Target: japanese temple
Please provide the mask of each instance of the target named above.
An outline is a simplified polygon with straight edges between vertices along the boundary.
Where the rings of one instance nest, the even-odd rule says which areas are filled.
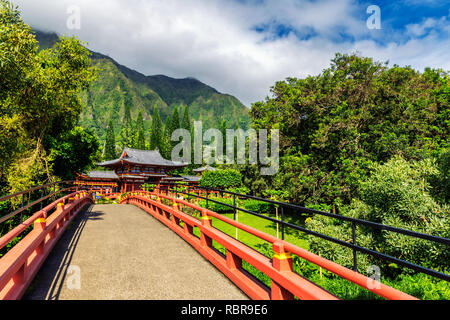
[[[121,193],[131,192],[140,189],[143,184],[153,184],[158,185],[164,181],[171,181],[170,172],[187,166],[188,164],[178,162],[174,162],[163,158],[158,150],[146,151],[148,150],[138,150],[125,147],[120,158],[114,160],[98,163],[98,166],[109,169],[109,171],[92,171],[87,174],[78,174],[77,180],[76,184],[87,186],[97,189],[99,188]]]

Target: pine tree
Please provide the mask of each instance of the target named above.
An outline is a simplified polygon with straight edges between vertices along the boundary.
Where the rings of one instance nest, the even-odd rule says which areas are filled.
[[[151,150],[155,150],[157,149],[161,150],[161,148],[163,140],[163,125],[160,116],[159,111],[157,106],[155,106],[154,109],[153,113],[152,126],[150,142],[150,148]]]
[[[130,108],[128,104],[125,104],[124,115],[122,123],[122,125],[120,133],[122,141],[122,144],[123,148],[128,147],[133,147],[133,136],[134,130],[131,115]]]
[[[135,148],[142,150],[145,150],[146,143],[145,140],[145,136],[144,123],[143,119],[142,110],[140,110],[136,122],[136,133],[135,144]]]
[[[180,128],[180,119],[179,114],[178,107],[175,107],[170,121],[167,134],[168,134],[168,145],[170,149],[170,152],[176,146],[177,142],[175,141],[171,141],[171,139],[173,132]]]
[[[171,129],[171,125],[172,121],[170,116],[167,116],[164,127],[162,139],[161,148],[161,153],[163,157],[167,159],[171,156],[171,132],[170,134]]]
[[[193,128],[194,130],[193,124],[192,126],[191,121],[189,113],[189,109],[188,105],[185,105],[184,109],[183,116],[181,123],[181,128],[186,130],[190,132],[191,140],[191,164],[186,168],[186,172],[188,172],[193,169],[196,165],[193,165],[194,161],[194,133]]]
[[[219,129],[221,131],[223,140],[223,155],[225,161],[226,159],[227,152],[226,143],[227,143],[226,134],[227,127],[228,125],[226,120],[224,119],[223,118],[220,124]]]
[[[115,136],[113,124],[113,120],[110,120],[107,129],[105,146],[104,155],[104,159],[107,160],[111,160],[116,159],[116,153]]]
[[[184,112],[181,125],[181,128],[185,129],[189,131],[191,131],[191,122],[189,114],[189,108],[187,104],[184,109]]]
[[[174,131],[180,128],[180,119],[178,109],[178,107],[175,107],[173,112],[170,124],[170,129],[169,131],[170,137]]]

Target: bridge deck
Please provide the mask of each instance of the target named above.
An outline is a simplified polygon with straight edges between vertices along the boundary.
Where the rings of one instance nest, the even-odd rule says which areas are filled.
[[[85,212],[80,214],[69,227],[51,253],[23,299],[144,299],[167,300],[177,299],[181,300],[224,299],[248,299],[246,295],[188,244],[169,229],[140,209],[132,205],[95,205]],[[80,271],[80,289],[70,289],[69,283],[76,286],[78,279],[74,277],[77,267]]]

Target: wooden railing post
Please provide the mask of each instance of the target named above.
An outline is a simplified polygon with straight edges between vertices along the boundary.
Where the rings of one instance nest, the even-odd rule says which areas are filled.
[[[242,269],[242,259],[233,253],[229,250],[227,250],[226,257],[226,261],[227,267],[231,270],[238,270]]]
[[[211,217],[207,215],[207,210],[205,209],[203,210],[202,211],[202,226],[207,227],[212,227],[212,221]],[[205,233],[201,232],[201,238],[200,236],[201,244],[204,247],[212,247],[212,239],[204,234]]]
[[[278,242],[273,243],[273,247],[274,255],[272,260],[272,264],[273,268],[280,272],[293,272],[293,267],[292,258],[290,253],[285,251],[282,242]],[[272,280],[271,287],[271,300],[294,300],[294,295],[279,284],[276,281]]]
[[[45,231],[46,227],[46,219],[44,218],[39,218],[34,221],[33,230],[35,232],[40,233]],[[37,246],[36,251],[36,252],[38,255],[43,253],[44,251],[45,239]]]
[[[175,225],[179,225],[180,221],[180,219],[179,218],[172,214],[172,221]],[[173,204],[173,208],[176,210],[178,210],[178,204],[174,199]]]
[[[25,282],[26,264],[24,263],[14,275],[12,278],[14,283],[19,285],[24,283]]]

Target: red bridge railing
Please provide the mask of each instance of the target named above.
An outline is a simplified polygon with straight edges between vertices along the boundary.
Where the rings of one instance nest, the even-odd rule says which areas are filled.
[[[68,225],[74,218],[85,206],[94,202],[92,196],[88,193],[84,191],[81,191],[72,193],[57,200],[40,210],[2,237],[0,239],[0,250],[8,244],[14,239],[20,235],[33,225],[33,230],[29,233],[0,259],[0,300],[11,300],[20,299],[54,246]]]
[[[325,259],[283,240],[278,239],[263,232],[186,201],[158,193],[140,191],[127,194],[119,199],[120,203],[132,204],[138,206],[170,228],[191,245],[222,272],[252,299],[261,300],[271,299],[276,300],[300,298],[309,300],[318,299],[334,300],[338,298],[317,285],[302,277],[293,271],[291,254],[294,254],[323,268],[374,293],[387,299],[402,300],[417,299],[399,290],[390,287],[349,269]],[[211,217],[218,219],[272,244],[274,255],[272,260],[260,253],[213,227]],[[242,268],[242,261],[245,261],[266,275],[271,279],[271,289],[269,289]],[[202,213],[201,221],[179,210],[180,205],[191,208]],[[226,248],[226,257],[213,248],[213,240]],[[165,205],[160,198],[168,200],[173,205]],[[194,228],[198,228],[200,235],[199,239],[194,233]]]

